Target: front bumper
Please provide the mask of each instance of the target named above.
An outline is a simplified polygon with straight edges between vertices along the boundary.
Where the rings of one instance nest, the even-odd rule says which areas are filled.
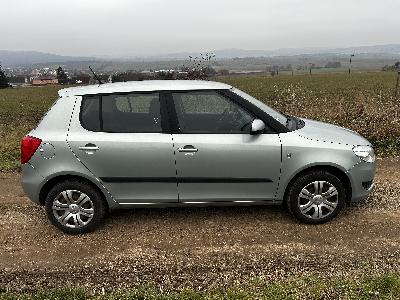
[[[368,197],[369,193],[373,190],[374,185],[375,167],[375,162],[371,163],[363,162],[365,161],[361,161],[353,167],[347,172],[350,180],[351,181],[352,191],[351,201],[359,201],[364,199]]]

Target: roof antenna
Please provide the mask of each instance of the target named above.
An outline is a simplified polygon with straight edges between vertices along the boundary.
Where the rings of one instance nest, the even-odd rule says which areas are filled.
[[[91,71],[96,79],[99,83],[99,85],[103,84],[103,83],[95,73],[89,65],[90,72]]]

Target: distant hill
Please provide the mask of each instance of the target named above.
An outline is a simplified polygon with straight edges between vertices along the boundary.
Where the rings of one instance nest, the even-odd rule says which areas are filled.
[[[366,46],[353,47],[339,48],[285,48],[268,51],[256,50],[227,49],[225,50],[216,50],[215,53],[217,56],[226,58],[243,57],[252,57],[263,56],[267,57],[278,56],[284,56],[318,54],[351,54],[355,53],[370,54],[400,54],[400,44],[393,45],[388,45]]]
[[[188,52],[174,53],[159,55],[114,57],[110,56],[104,57],[87,57],[65,56],[34,51],[14,51],[0,50],[0,62],[4,67],[27,66],[38,66],[48,64],[63,64],[80,66],[82,63],[86,66],[89,62],[103,64],[125,63],[142,61],[147,62],[153,62],[187,60],[189,56],[196,57],[200,53]],[[377,56],[382,57],[397,58],[400,54],[400,44],[390,44],[386,45],[366,46],[339,48],[285,48],[273,50],[249,50],[233,48],[208,51],[215,54],[217,60],[239,58],[251,58],[262,57],[271,58],[275,57],[312,56],[340,55],[359,54],[364,54],[369,55],[372,60]]]
[[[0,63],[4,66],[9,66],[28,65],[46,63],[58,63],[69,62],[86,61],[97,60],[93,57],[81,57],[65,56],[34,51],[16,51],[0,50]]]
[[[370,54],[391,54],[400,55],[400,44],[390,44],[386,45],[364,46],[340,48],[284,48],[273,50],[249,50],[233,48],[210,51],[215,54],[218,59],[223,59],[251,57],[264,57],[285,56],[304,55],[327,54],[351,54],[355,53]],[[161,55],[150,57],[147,59],[185,59],[189,56],[195,56],[200,53],[196,53],[184,52],[180,53]]]

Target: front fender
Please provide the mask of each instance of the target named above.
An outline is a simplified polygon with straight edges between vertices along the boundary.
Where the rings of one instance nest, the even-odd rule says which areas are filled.
[[[282,170],[279,184],[276,195],[276,200],[279,201],[283,200],[286,189],[293,178],[303,171],[310,168],[326,166],[336,168],[348,176],[348,171],[361,160],[353,154],[352,145],[350,145],[307,139],[292,132],[288,133],[280,134],[282,145]]]

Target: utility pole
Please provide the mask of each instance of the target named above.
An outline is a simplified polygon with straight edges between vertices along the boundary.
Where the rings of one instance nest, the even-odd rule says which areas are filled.
[[[350,56],[349,63],[349,71],[348,69],[349,75],[351,74],[351,70],[352,58],[353,56],[354,58],[355,54],[351,54]]]

